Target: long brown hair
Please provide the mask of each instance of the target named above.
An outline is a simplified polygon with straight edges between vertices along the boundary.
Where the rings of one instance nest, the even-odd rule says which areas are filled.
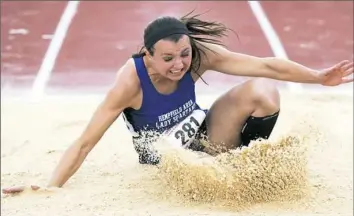
[[[169,25],[173,22],[179,21],[185,24],[189,32],[188,36],[189,36],[191,44],[192,50],[192,61],[190,70],[200,76],[198,73],[199,67],[200,69],[202,55],[206,56],[205,51],[197,46],[201,46],[207,49],[207,47],[203,46],[200,42],[210,43],[219,45],[224,46],[222,42],[221,38],[228,35],[227,32],[229,30],[234,31],[228,28],[223,24],[219,22],[211,21],[206,21],[199,19],[200,14],[192,15],[194,10],[178,19],[173,17],[162,17],[155,20],[147,26],[144,32],[144,38],[148,34],[156,29],[161,28],[165,25]],[[139,53],[133,55],[133,57],[140,56],[144,56],[144,47],[152,56],[154,53],[154,46],[150,47],[146,47],[144,43],[144,46],[140,49]],[[175,35],[171,35],[163,39],[177,42],[182,36],[182,34]]]

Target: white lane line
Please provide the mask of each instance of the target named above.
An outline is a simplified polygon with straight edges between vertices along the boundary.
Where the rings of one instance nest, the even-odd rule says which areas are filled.
[[[51,41],[42,63],[38,72],[35,80],[32,87],[31,96],[32,99],[37,100],[43,96],[46,85],[51,75],[51,73],[55,64],[57,57],[67,33],[69,27],[73,18],[77,11],[78,6],[80,1],[69,1],[65,9],[57,26],[52,40]]]
[[[288,57],[283,46],[279,37],[274,29],[271,24],[260,4],[259,1],[248,1],[248,3],[261,28],[267,39],[275,56],[281,58],[288,59]],[[302,92],[303,88],[301,84],[299,83],[288,82],[288,88],[293,92]]]

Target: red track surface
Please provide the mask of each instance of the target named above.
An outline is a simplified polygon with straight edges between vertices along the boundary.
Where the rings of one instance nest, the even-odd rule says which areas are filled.
[[[49,34],[53,34],[66,4],[65,2],[38,2],[34,1],[10,2],[11,1],[3,2],[2,0],[1,5],[1,84],[2,90],[7,87],[14,90],[18,88],[28,90],[32,88],[32,84],[37,73],[46,51],[48,48],[50,40],[42,39],[42,35]],[[24,29],[28,30],[28,34],[9,34],[11,29]]]
[[[196,2],[171,2],[163,1],[157,2],[139,1],[125,2],[113,1],[107,2],[81,1],[77,13],[72,20],[69,30],[60,50],[56,63],[46,87],[46,93],[102,93],[111,85],[117,70],[133,52],[137,51],[141,44],[143,31],[146,24],[158,16],[167,14],[182,15],[194,9],[198,12],[204,12],[210,10],[204,17],[208,19],[217,19],[236,31],[240,37],[240,41],[232,34],[225,41],[231,50],[259,56],[272,56],[273,52],[247,2],[238,2],[228,1],[215,3],[210,1]],[[311,67],[318,68],[327,67],[341,60],[353,58],[353,2],[264,2],[262,5],[268,17],[279,36],[290,59],[297,61]],[[43,34],[53,34],[65,7],[67,2],[1,2],[1,62],[2,92],[8,94],[21,89],[20,93],[29,92],[49,44],[50,40],[41,38]],[[205,79],[213,86],[222,86],[240,82],[245,78],[208,74]],[[29,30],[27,35],[9,34],[10,29],[23,28]]]

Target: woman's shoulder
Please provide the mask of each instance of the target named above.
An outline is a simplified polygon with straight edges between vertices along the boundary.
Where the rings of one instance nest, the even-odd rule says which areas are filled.
[[[116,74],[116,77],[117,81],[126,83],[129,85],[135,86],[139,86],[139,79],[137,73],[136,66],[135,68],[135,63],[133,58],[129,58],[119,69]]]
[[[120,67],[116,74],[115,80],[113,84],[112,88],[110,92],[115,93],[124,99],[130,106],[134,105],[137,98],[139,98],[139,95],[141,91],[140,83],[136,70],[135,66],[134,61],[131,57]]]

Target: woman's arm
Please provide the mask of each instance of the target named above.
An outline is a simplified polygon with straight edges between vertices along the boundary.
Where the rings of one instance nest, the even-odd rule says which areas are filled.
[[[219,45],[209,44],[202,43],[209,49],[202,48],[207,52],[208,61],[203,61],[207,70],[212,70],[227,74],[234,75],[254,77],[262,77],[285,81],[304,83],[328,84],[328,78],[330,85],[334,84],[334,85],[352,81],[352,79],[348,79],[347,76],[353,73],[353,63],[348,61],[343,61],[336,65],[330,68],[322,70],[315,70],[304,66],[293,61],[274,57],[267,57],[263,58],[232,52]],[[337,74],[342,73],[344,74]]]
[[[122,67],[118,72],[117,78],[115,83],[109,91],[103,101],[96,110],[87,126],[81,135],[65,152],[56,168],[48,185],[49,186],[61,187],[79,168],[89,153],[99,141],[104,134],[125,108],[133,105],[134,101],[138,94],[140,89],[137,83],[138,80],[134,71],[134,63],[128,62],[126,66]]]
[[[79,168],[89,153],[99,141],[106,131],[126,107],[135,106],[140,97],[138,97],[140,90],[139,81],[136,74],[134,64],[132,61],[128,61],[118,72],[116,81],[109,91],[101,104],[97,108],[83,132],[64,153],[55,169],[47,186],[50,187],[62,187],[68,180]],[[21,186],[22,187],[14,187],[3,189],[3,193],[15,193],[23,191],[25,187]],[[38,186],[31,186],[34,190],[38,189]]]

